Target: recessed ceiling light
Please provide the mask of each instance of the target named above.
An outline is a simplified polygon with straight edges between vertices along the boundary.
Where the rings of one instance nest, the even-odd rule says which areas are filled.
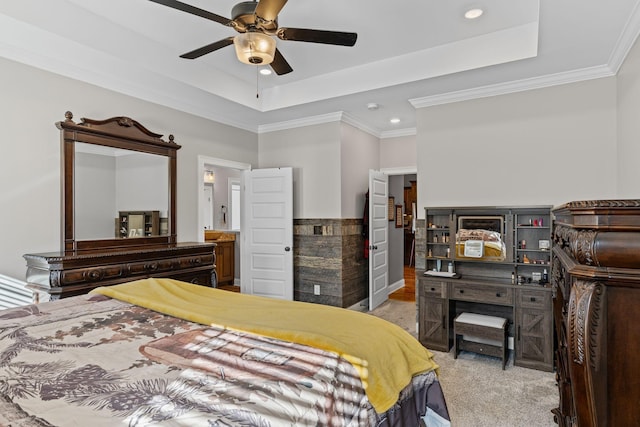
[[[469,10],[468,10],[464,15],[466,19],[475,19],[479,17],[483,14],[483,10],[479,8],[474,8]]]
[[[379,107],[380,106],[376,103],[372,102],[367,104],[367,109],[373,111],[373,110],[377,110]]]
[[[272,71],[268,68],[261,68],[260,70],[260,74],[264,75],[268,75],[272,74]]]
[[[400,119],[398,118],[391,118],[390,121],[390,123],[395,124],[399,123],[400,121]]]

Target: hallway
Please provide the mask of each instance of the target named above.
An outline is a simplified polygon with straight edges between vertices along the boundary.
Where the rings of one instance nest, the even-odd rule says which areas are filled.
[[[405,301],[415,302],[415,267],[406,265],[404,267],[404,274],[405,286],[402,288],[390,294],[389,295],[389,299]]]

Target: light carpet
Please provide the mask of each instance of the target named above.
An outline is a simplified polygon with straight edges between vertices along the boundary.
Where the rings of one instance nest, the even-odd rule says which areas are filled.
[[[506,370],[502,370],[500,359],[462,351],[456,360],[451,353],[433,351],[436,362],[440,365],[440,380],[446,399],[453,427],[544,427],[557,426],[550,411],[558,405],[558,391],[555,381],[555,374],[531,369],[513,366],[513,352],[507,365]],[[399,325],[416,337],[416,303],[394,300],[388,300],[370,313]]]

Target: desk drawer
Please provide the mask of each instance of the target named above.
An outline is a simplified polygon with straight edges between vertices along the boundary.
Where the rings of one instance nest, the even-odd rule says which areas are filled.
[[[505,305],[513,305],[513,289],[508,287],[463,283],[459,283],[451,282],[451,290],[449,298],[459,300],[494,304]]]
[[[517,291],[516,302],[519,307],[535,308],[546,309],[550,309],[551,305],[551,292],[541,290],[531,289],[518,289]]]
[[[447,282],[439,281],[431,281],[422,280],[420,283],[422,292],[424,296],[431,297],[446,298]]]

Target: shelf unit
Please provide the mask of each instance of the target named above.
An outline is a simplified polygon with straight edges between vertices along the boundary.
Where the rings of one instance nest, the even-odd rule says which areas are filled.
[[[438,269],[438,260],[440,264],[440,271],[445,271],[451,262],[455,272],[483,276],[514,280],[514,284],[518,282],[518,276],[525,283],[537,283],[540,279],[536,279],[539,273],[541,279],[546,269],[547,281],[550,274],[551,232],[551,206],[533,206],[529,207],[496,207],[426,208],[426,270]],[[478,260],[457,257],[455,237],[458,217],[466,215],[499,216],[504,218],[504,228],[501,232],[507,250],[505,259],[501,261]]]
[[[160,235],[160,220],[159,211],[120,211],[117,219],[116,220],[116,237],[124,238],[133,237],[147,237]]]
[[[426,208],[426,232],[425,269],[446,272],[451,268],[455,277],[425,276],[422,271],[417,271],[419,326],[419,339],[426,347],[442,351],[449,351],[453,341],[453,319],[462,312],[473,312],[504,317],[509,321],[509,336],[513,338],[514,361],[516,365],[549,371],[553,369],[553,322],[550,285],[543,280],[545,271],[547,280],[551,277],[550,264],[551,246],[551,206],[525,206],[521,207],[450,207]],[[460,217],[498,218],[502,228],[500,232],[504,248],[499,261],[463,256],[456,252],[456,233]]]

